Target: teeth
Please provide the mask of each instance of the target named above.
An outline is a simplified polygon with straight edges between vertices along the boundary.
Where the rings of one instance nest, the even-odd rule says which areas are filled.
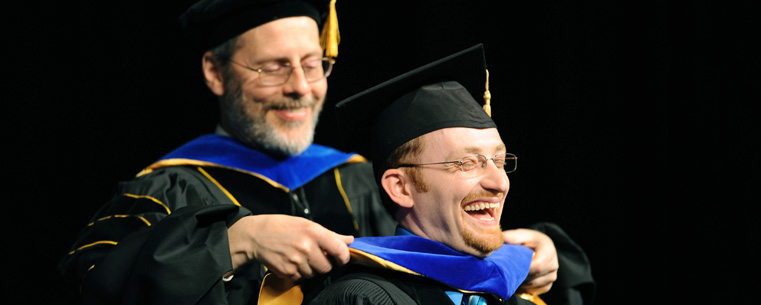
[[[475,211],[493,208],[497,208],[499,207],[499,203],[475,203],[477,204],[472,204],[465,207],[464,210],[467,211]]]

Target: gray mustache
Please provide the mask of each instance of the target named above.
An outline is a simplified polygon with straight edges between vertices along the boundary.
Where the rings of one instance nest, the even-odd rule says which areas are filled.
[[[275,109],[276,110],[292,108],[312,107],[316,104],[316,100],[310,98],[301,100],[293,99],[287,98],[289,99],[281,99],[273,101],[267,106],[267,110]]]

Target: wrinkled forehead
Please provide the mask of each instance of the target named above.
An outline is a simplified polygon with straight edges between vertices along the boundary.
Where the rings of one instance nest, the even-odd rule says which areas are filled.
[[[480,154],[490,156],[505,151],[506,147],[500,136],[497,128],[485,128],[481,129],[475,128],[453,127],[440,129],[430,132],[422,136],[424,146],[421,154],[432,154],[450,158],[474,154]]]

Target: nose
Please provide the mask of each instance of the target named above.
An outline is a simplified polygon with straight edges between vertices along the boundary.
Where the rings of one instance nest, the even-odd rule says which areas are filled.
[[[293,66],[290,76],[284,85],[283,84],[284,95],[289,96],[293,96],[300,97],[306,95],[310,92],[310,87],[303,70],[302,66]]]
[[[504,169],[498,168],[494,163],[487,160],[486,165],[485,171],[480,182],[482,187],[487,190],[506,194],[509,190],[509,180],[506,173]]]

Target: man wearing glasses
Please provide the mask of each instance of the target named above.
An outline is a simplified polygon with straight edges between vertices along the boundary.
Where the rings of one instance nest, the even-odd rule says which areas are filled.
[[[371,175],[371,166],[363,157],[312,144],[314,129],[326,95],[328,77],[337,52],[337,34],[334,1],[203,0],[190,7],[181,18],[187,33],[198,45],[204,79],[209,89],[219,97],[220,123],[216,133],[202,136],[171,152],[146,168],[134,179],[120,184],[116,196],[93,217],[60,265],[62,271],[78,288],[85,303],[162,304],[243,304],[255,299],[266,272],[294,281],[301,281],[325,273],[349,261],[349,246],[355,236],[379,236],[393,234],[395,223],[383,208]],[[555,279],[558,264],[553,243],[546,235],[530,230],[517,230],[505,235],[511,242],[532,244],[539,254],[532,272],[534,279],[525,283],[527,290],[547,291]]]
[[[477,45],[399,76],[338,103],[336,109],[345,141],[351,149],[371,157],[376,163],[374,174],[387,208],[399,223],[395,236],[357,238],[351,246],[352,261],[342,277],[317,296],[311,304],[393,304],[445,304],[528,304],[544,304],[543,300],[533,293],[519,292],[520,296],[513,297],[528,273],[534,251],[522,246],[505,244],[500,223],[510,185],[507,174],[517,170],[517,157],[508,152],[495,123],[476,100],[489,95],[484,93],[484,83],[487,79],[482,45]],[[585,271],[572,275],[576,280],[583,283],[560,293],[577,297],[553,299],[549,304],[582,304],[591,300],[591,290],[594,284],[586,261],[567,268]],[[573,250],[583,255],[579,247]]]

